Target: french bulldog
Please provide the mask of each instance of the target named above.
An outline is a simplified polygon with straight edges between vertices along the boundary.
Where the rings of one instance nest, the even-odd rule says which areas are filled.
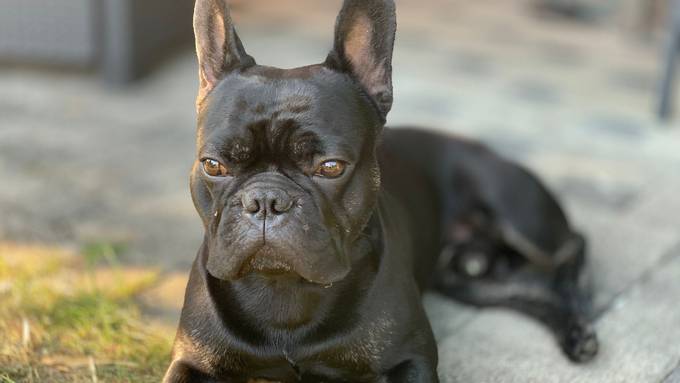
[[[203,223],[205,235],[190,275],[170,366],[163,382],[437,382],[438,348],[420,298],[428,288],[472,305],[512,307],[543,322],[553,331],[566,356],[577,363],[593,359],[598,349],[597,337],[588,322],[590,288],[585,270],[585,240],[573,230],[555,198],[531,173],[473,141],[413,128],[389,129],[384,126],[393,101],[392,57],[396,28],[395,3],[391,0],[345,0],[337,20],[333,47],[324,63],[286,70],[260,65],[248,55],[234,28],[226,0],[196,0],[194,23],[199,69],[197,152],[190,183],[193,201]]]

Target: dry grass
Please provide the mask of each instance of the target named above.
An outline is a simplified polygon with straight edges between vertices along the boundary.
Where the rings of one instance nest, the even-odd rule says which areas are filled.
[[[0,383],[19,382],[158,382],[168,361],[171,336],[166,329],[151,327],[140,312],[137,297],[157,283],[158,275],[155,271],[123,268],[115,263],[117,247],[104,244],[92,245],[77,253],[61,249],[0,243]]]

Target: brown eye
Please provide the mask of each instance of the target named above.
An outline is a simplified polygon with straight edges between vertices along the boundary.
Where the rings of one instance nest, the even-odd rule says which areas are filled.
[[[345,171],[346,165],[344,162],[337,160],[330,160],[322,163],[316,170],[315,175],[326,178],[337,178],[343,175]]]
[[[227,168],[223,164],[216,160],[212,159],[204,159],[203,162],[203,167],[206,174],[213,177],[225,177],[229,174]]]

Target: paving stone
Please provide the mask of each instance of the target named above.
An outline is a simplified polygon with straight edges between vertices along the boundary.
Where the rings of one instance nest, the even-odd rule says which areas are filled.
[[[597,180],[577,177],[566,177],[559,179],[556,191],[562,196],[567,196],[578,201],[583,203],[613,210],[622,210],[627,208],[632,205],[636,198],[638,193],[634,186],[623,183],[602,183]]]
[[[479,310],[470,306],[463,305],[437,293],[431,292],[424,295],[424,304],[436,339],[440,340],[449,336],[459,330],[473,319]]]
[[[433,40],[428,29],[418,26],[407,26],[400,28],[399,35],[402,36],[395,41],[395,57],[399,57],[400,53],[396,53],[396,49],[402,48],[402,50],[413,51],[419,51],[436,50],[436,41]]]
[[[585,123],[585,127],[593,132],[601,134],[605,134],[609,137],[633,140],[639,140],[644,138],[647,136],[647,132],[643,125],[629,118],[624,118],[617,115],[600,115],[589,117]]]
[[[592,278],[594,282],[595,298],[595,308],[597,312],[604,310],[610,306],[615,297],[636,283],[641,277],[658,266],[659,262],[677,245],[680,240],[676,229],[668,227],[651,230],[645,225],[636,221],[634,217],[600,212],[586,206],[581,209],[575,205],[570,211],[574,226],[587,236]]]
[[[572,68],[585,65],[587,61],[586,55],[581,48],[572,44],[568,44],[551,41],[547,41],[536,45],[538,55],[549,64],[557,65],[564,67]]]
[[[526,42],[526,38],[521,30],[520,30],[514,25],[507,23],[494,23],[489,25],[488,29],[485,32],[485,38],[497,44],[514,46],[518,46]]]
[[[536,8],[546,15],[562,18],[569,21],[585,23],[591,23],[597,21],[604,11],[601,4],[598,2],[579,0],[543,0],[535,2]]]
[[[447,62],[453,72],[453,75],[457,75],[461,74],[466,76],[475,77],[482,77],[488,81],[489,77],[493,75],[494,67],[495,64],[492,58],[482,53],[467,51],[456,51],[447,57]]]
[[[443,340],[440,344],[441,361],[440,374],[444,383],[463,382],[490,383],[562,383],[600,383],[605,382],[628,383],[660,383],[677,364],[680,357],[680,312],[677,308],[677,298],[680,294],[680,257],[676,256],[670,263],[661,268],[647,280],[626,295],[624,303],[614,308],[598,321],[596,326],[601,342],[601,352],[593,362],[585,365],[575,365],[567,361],[544,328],[515,314],[503,311],[485,311],[461,331]]]
[[[136,114],[135,108],[129,109],[124,94],[108,95],[97,101],[87,99],[93,109],[105,111],[100,114],[90,111],[70,117],[60,112],[39,111],[33,112],[20,111],[3,117],[0,147],[0,216],[0,237],[13,240],[61,242],[124,241],[132,251],[129,256],[137,262],[161,264],[165,267],[186,267],[192,260],[201,238],[201,226],[193,209],[187,185],[188,173],[194,157],[194,127],[192,100],[188,99],[189,109],[177,108],[179,115],[169,112],[155,113],[151,124],[142,112],[138,118],[108,118],[113,114]],[[148,172],[147,167],[160,161],[165,165]],[[56,92],[48,86],[41,85],[47,93]],[[48,82],[49,75],[36,75]],[[185,73],[192,65],[179,68]],[[32,99],[28,96],[23,102],[30,104]],[[171,88],[175,81],[164,81]],[[66,85],[58,83],[51,86],[58,88]],[[55,104],[62,102],[55,94]],[[176,104],[175,100],[166,105]]]
[[[665,378],[662,383],[680,383],[680,366],[679,366]]]
[[[526,138],[516,134],[508,134],[507,130],[502,128],[484,127],[479,133],[479,139],[493,149],[498,154],[515,161],[522,161],[526,159],[535,152],[540,144],[538,140]]]
[[[511,83],[509,92],[511,97],[516,97],[522,100],[532,102],[538,104],[552,104],[560,102],[560,92],[555,85],[533,79],[522,79]]]
[[[428,94],[427,95],[423,95],[417,99],[410,100],[409,105],[409,109],[412,109],[416,113],[421,114],[427,114],[435,117],[439,116],[444,117],[450,116],[457,109],[455,105],[452,104],[451,99],[444,99]]]
[[[578,150],[579,145],[576,141],[574,151],[567,149],[560,150],[554,147],[546,149],[533,151],[526,162],[544,181],[566,206],[568,211],[573,205],[578,205],[603,212],[620,213],[633,207],[640,199],[644,198],[648,182],[654,182],[657,176],[639,161],[621,158],[618,152],[614,155],[604,154],[587,150],[583,152]]]
[[[655,183],[649,185],[644,194],[646,198],[634,207],[630,213],[631,217],[635,217],[636,220],[653,228],[673,228],[680,234],[680,174],[675,178],[658,179]]]
[[[641,93],[647,96],[653,95],[656,90],[658,80],[656,76],[650,73],[637,70],[629,70],[621,69],[613,72],[610,76],[609,81],[611,85],[618,89],[619,89],[631,92]]]

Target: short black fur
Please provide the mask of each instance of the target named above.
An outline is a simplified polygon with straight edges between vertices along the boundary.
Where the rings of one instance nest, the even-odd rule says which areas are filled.
[[[191,175],[192,196],[206,233],[191,272],[171,364],[163,382],[437,382],[437,347],[420,298],[430,287],[446,295],[474,305],[511,307],[544,322],[553,332],[568,358],[581,363],[594,357],[598,342],[588,323],[589,294],[584,239],[572,229],[556,200],[536,178],[518,165],[505,161],[477,143],[421,130],[382,128],[392,104],[392,51],[397,20],[392,0],[346,0],[337,20],[335,46],[324,63],[287,70],[256,65],[236,35],[225,0],[197,0],[194,20],[199,66],[197,157]],[[320,166],[343,167],[332,177],[322,176]],[[205,161],[220,165],[224,172],[214,175],[205,169]]]

